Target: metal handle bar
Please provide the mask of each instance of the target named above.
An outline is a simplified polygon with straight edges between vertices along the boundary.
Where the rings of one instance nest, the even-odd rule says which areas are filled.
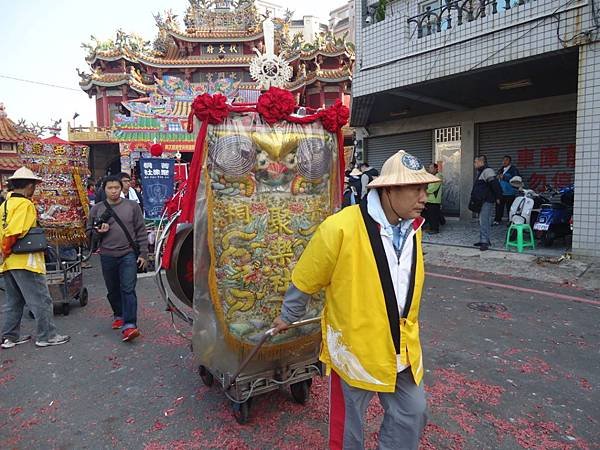
[[[274,336],[275,328],[271,328],[266,330],[264,334],[256,345],[247,357],[242,362],[238,369],[230,379],[226,387],[225,386],[225,391],[228,391],[235,382],[237,378],[268,339]],[[321,319],[321,317],[316,317],[314,318],[307,319],[296,321],[291,323],[286,330],[310,324],[319,322]]]

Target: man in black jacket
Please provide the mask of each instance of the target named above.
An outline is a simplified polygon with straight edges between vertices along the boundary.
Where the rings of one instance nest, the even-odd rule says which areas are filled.
[[[478,246],[481,251],[487,251],[491,243],[490,238],[493,215],[495,212],[495,205],[500,202],[502,195],[502,191],[499,182],[493,169],[489,168],[487,164],[487,158],[483,155],[474,158],[474,166],[477,171],[477,173],[471,196],[471,203],[475,203],[479,205],[480,240],[473,245]]]

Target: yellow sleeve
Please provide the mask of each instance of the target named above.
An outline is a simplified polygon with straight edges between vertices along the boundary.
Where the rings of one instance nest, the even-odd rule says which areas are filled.
[[[3,236],[6,237],[14,236],[23,237],[28,232],[31,227],[35,226],[37,215],[34,204],[30,202],[24,202],[17,205],[8,219],[7,226],[4,230]]]
[[[292,283],[301,291],[308,294],[313,294],[329,285],[336,265],[343,238],[343,230],[340,229],[329,219],[320,225],[301,256],[292,273]]]

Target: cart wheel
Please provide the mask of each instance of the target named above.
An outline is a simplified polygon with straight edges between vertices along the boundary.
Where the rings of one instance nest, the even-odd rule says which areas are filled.
[[[88,301],[88,291],[86,287],[83,287],[80,292],[79,295],[79,302],[81,307],[83,307],[87,305]]]
[[[212,374],[208,370],[205,366],[200,365],[198,369],[199,374],[205,386],[210,387],[212,386],[214,382],[214,378]]]
[[[300,404],[304,404],[308,401],[310,394],[310,382],[313,380],[305,380],[300,382],[292,384],[290,386],[291,393],[294,401]]]
[[[238,403],[232,402],[233,414],[237,422],[242,425],[247,423],[249,418],[250,403],[250,399],[243,403]]]
[[[63,303],[62,306],[62,313],[64,316],[68,316],[70,311],[70,307],[69,303]]]

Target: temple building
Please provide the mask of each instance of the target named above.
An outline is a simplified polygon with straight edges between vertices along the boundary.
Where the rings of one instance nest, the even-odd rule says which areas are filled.
[[[0,189],[6,188],[7,178],[16,170],[23,165],[20,158],[17,153],[17,145],[22,142],[36,140],[37,136],[23,129],[9,118],[5,110],[4,104],[0,102]]]
[[[181,23],[172,11],[154,15],[158,36],[152,41],[119,29],[113,39],[82,44],[87,52],[86,59],[90,72],[79,72],[80,88],[96,101],[96,124],[89,127],[69,127],[69,140],[90,146],[90,167],[95,177],[121,170],[135,172],[135,163],[154,142],[161,143],[166,151],[183,161],[190,161],[194,146],[194,137],[185,131],[191,103],[196,96],[203,93],[222,93],[232,102],[255,102],[261,91],[250,75],[250,66],[257,53],[264,51],[265,44],[262,26],[265,16],[259,11],[278,11],[251,0],[190,0]],[[349,106],[354,56],[354,44],[329,32],[315,34],[311,42],[305,39],[304,33],[292,31],[292,18],[289,10],[281,17],[271,17],[275,27],[275,51],[293,70],[292,77],[285,87],[295,95],[299,105],[317,109],[339,100]],[[350,131],[346,139],[352,140]]]

